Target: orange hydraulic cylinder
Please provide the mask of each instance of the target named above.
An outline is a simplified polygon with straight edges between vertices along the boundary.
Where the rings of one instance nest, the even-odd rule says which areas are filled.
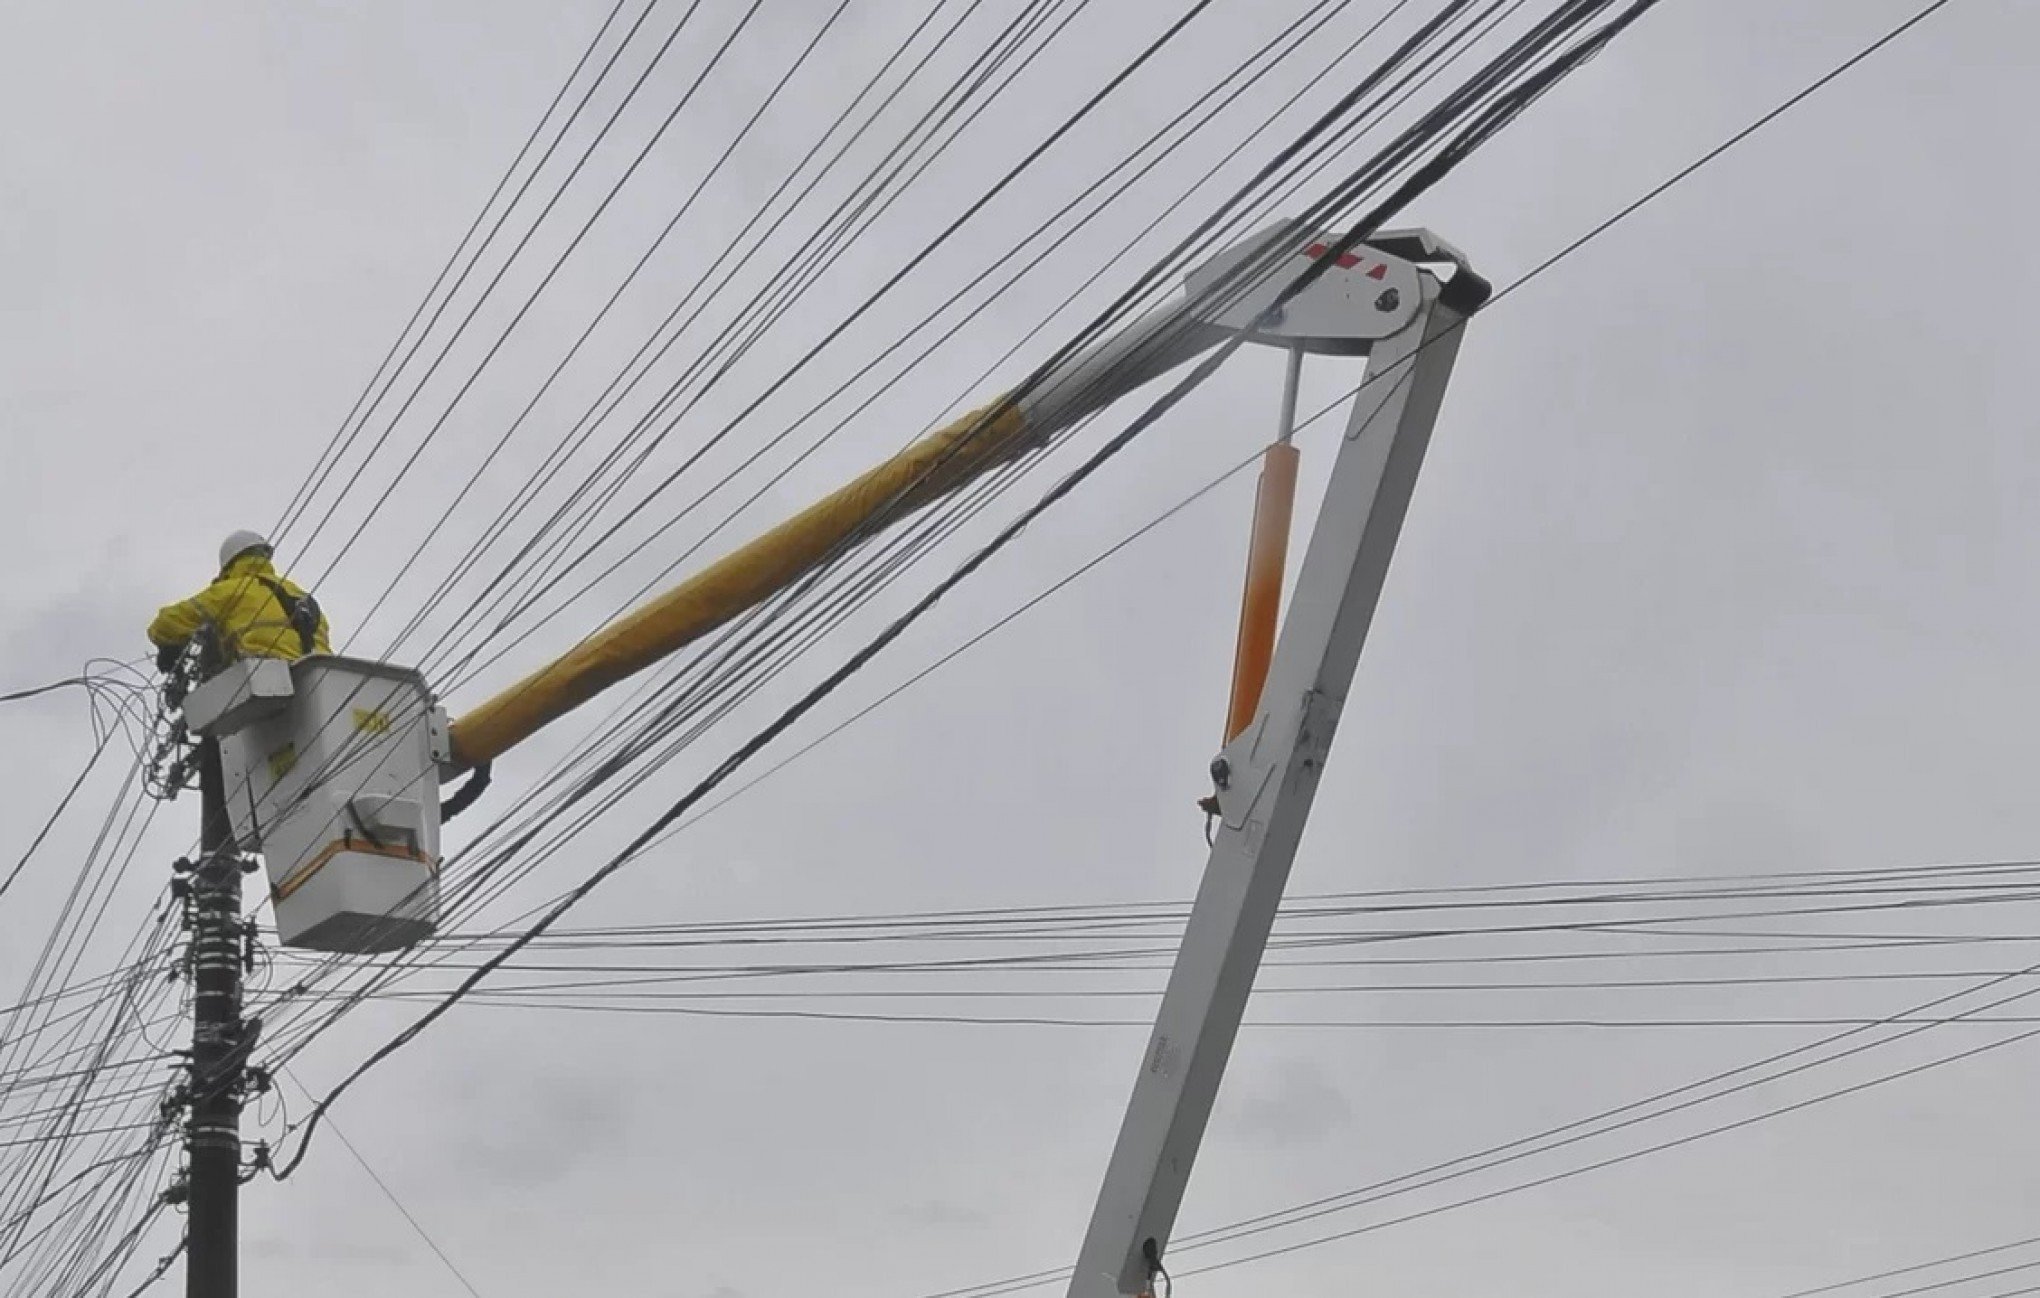
[[[1293,512],[1299,455],[1294,445],[1280,441],[1266,450],[1256,496],[1225,737],[1228,744],[1251,723],[1258,710],[1275,644],[1281,593]]]

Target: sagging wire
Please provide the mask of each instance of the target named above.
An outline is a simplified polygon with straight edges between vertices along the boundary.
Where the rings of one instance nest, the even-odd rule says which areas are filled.
[[[851,657],[735,751],[558,904],[411,1025],[349,1072],[306,1118],[296,1153],[277,1173],[280,1180],[300,1165],[322,1113],[354,1082],[444,1014],[484,978],[544,932],[582,898],[618,870],[754,755],[841,685],[1042,514],[1048,511],[1213,373],[1247,338],[1242,334],[1224,342],[1121,431]],[[1569,48],[1504,96],[1489,100],[1487,91],[1465,87],[1404,138],[1409,149],[1449,128],[1454,115],[1466,117],[1444,146],[1336,240],[1277,294],[1269,310],[1278,310],[1322,276],[1338,257],[1351,250],[1500,131],[1542,93],[1597,52],[1656,2],[1636,0],[1590,39]],[[1555,16],[1493,63],[1473,85],[1510,75],[1613,4],[1582,2]],[[1260,172],[1284,165],[1349,107],[1363,90],[1347,97]],[[1344,206],[1373,182],[1378,167],[1361,169],[1322,200],[1321,207]]]
[[[1435,30],[1437,29],[1435,27],[1430,30],[1436,31]]]

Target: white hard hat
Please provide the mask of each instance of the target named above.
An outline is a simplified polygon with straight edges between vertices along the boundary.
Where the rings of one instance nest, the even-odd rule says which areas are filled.
[[[259,549],[267,552],[271,547],[269,542],[261,533],[250,530],[237,530],[228,535],[222,543],[219,551],[220,567],[223,571],[237,558],[249,551]]]

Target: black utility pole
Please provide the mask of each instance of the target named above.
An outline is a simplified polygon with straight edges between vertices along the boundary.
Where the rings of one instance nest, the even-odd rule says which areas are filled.
[[[223,772],[218,742],[207,737],[199,747],[202,818],[201,855],[189,873],[189,919],[194,1018],[187,1138],[188,1179],[187,1298],[237,1298],[238,1196],[241,1172],[240,1114],[246,1058],[251,1042],[242,1020],[244,936],[240,915],[243,863],[233,835],[225,799]]]

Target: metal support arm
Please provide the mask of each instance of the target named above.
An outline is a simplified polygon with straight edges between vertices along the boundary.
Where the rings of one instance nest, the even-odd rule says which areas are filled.
[[[1212,764],[1221,822],[1068,1293],[1074,1298],[1146,1293],[1161,1262],[1297,849],[1455,359],[1468,305],[1427,271],[1421,278],[1422,306],[1408,326],[1371,346],[1366,381],[1356,400],[1279,638],[1258,713]]]

